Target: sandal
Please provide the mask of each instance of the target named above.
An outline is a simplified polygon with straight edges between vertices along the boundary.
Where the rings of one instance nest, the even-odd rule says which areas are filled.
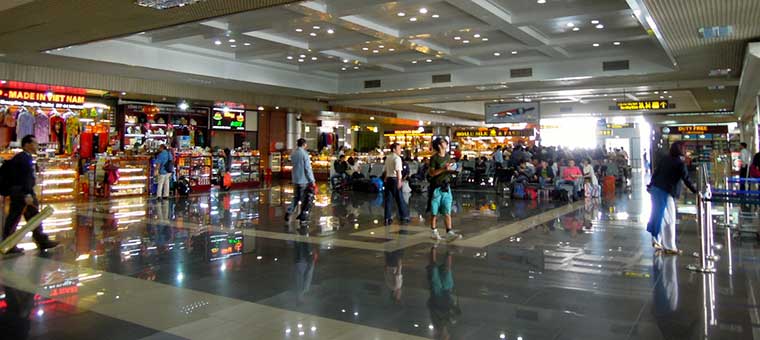
[[[664,249],[664,254],[669,255],[679,255],[683,254],[683,251],[679,249],[675,250],[668,249]]]

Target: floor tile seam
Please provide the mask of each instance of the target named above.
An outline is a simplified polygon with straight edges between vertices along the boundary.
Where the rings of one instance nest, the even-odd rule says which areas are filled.
[[[482,248],[502,240],[520,233],[542,223],[545,223],[553,219],[581,209],[583,206],[582,202],[575,203],[556,208],[527,218],[522,220],[512,222],[469,238],[459,241],[453,243],[458,246],[465,246],[477,248]],[[507,229],[511,227],[518,227],[522,225],[521,230],[516,232],[511,232]],[[511,233],[506,236],[501,236],[505,233]]]
[[[275,310],[288,319],[314,319],[318,321],[346,326],[354,330],[372,330],[401,335],[408,338],[421,339],[404,333],[352,323],[311,314],[304,313],[233,298],[192,289],[178,287],[158,282],[148,281],[128,276],[100,270],[88,267],[84,267],[90,275],[104,274],[113,277],[112,281],[125,280],[131,283],[137,283],[145,289],[134,288],[133,291],[151,291],[155,289],[168,289],[177,292],[183,292],[183,297],[194,296],[210,301],[216,300],[215,304],[223,300],[226,305],[232,306],[209,314],[207,318],[197,320],[166,328],[156,328],[149,325],[142,324],[136,320],[127,320],[123,315],[110,315],[104,312],[104,308],[114,303],[102,303],[93,305],[83,308],[87,310],[116,319],[128,322],[162,332],[173,334],[171,329],[186,326],[194,322],[199,322],[207,319],[230,308],[245,305],[264,310]],[[79,270],[83,267],[63,262],[47,259],[35,258],[34,261],[48,262],[71,270]],[[58,300],[47,293],[37,284],[26,282],[26,286],[38,287],[35,291],[29,292],[38,294],[65,304],[65,301]],[[6,277],[17,280],[29,281],[19,276],[12,271],[6,271]],[[130,299],[121,299],[121,303]],[[222,318],[218,320],[231,321]],[[84,307],[77,305],[78,309]],[[173,297],[180,294],[172,294]],[[16,288],[26,290],[22,287]],[[184,334],[174,334],[180,336]],[[121,281],[122,285],[126,284]]]

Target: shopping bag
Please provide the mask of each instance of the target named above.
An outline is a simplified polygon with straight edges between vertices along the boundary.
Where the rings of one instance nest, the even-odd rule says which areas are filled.
[[[223,186],[226,188],[230,188],[232,185],[232,177],[230,173],[228,172],[226,172],[223,177]]]
[[[35,229],[41,224],[43,220],[49,217],[53,214],[54,210],[49,206],[47,206],[40,212],[28,221],[22,228],[18,229],[12,234],[1,242],[0,243],[0,253],[4,254],[17,245],[23,238],[27,233]]]

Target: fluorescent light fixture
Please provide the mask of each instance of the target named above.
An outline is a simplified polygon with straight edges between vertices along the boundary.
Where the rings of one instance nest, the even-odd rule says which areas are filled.
[[[428,13],[428,12],[427,8],[424,7],[419,9],[419,13],[424,14]]]

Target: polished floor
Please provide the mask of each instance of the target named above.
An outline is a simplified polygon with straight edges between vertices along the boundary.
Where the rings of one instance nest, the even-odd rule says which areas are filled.
[[[758,275],[759,244],[753,236],[733,240],[730,273],[728,247],[721,250],[716,275],[692,273],[684,267],[696,261],[692,256],[655,256],[644,226],[649,214],[649,198],[638,179],[630,193],[619,192],[617,197],[571,203],[506,200],[487,191],[455,190],[454,225],[465,237],[452,243],[433,243],[424,215],[425,198],[416,194],[409,197],[413,220],[410,225],[383,227],[382,197],[363,193],[329,193],[323,186],[307,234],[282,218],[293,192],[285,185],[269,189],[192,195],[189,199],[155,202],[140,197],[74,204],[53,204],[56,214],[46,221],[47,230],[64,245],[42,254],[25,240],[26,255],[0,259],[0,339],[514,339],[760,339]],[[692,208],[683,203],[679,215],[679,246],[689,254],[699,246]],[[721,232],[716,239],[725,244]]]

